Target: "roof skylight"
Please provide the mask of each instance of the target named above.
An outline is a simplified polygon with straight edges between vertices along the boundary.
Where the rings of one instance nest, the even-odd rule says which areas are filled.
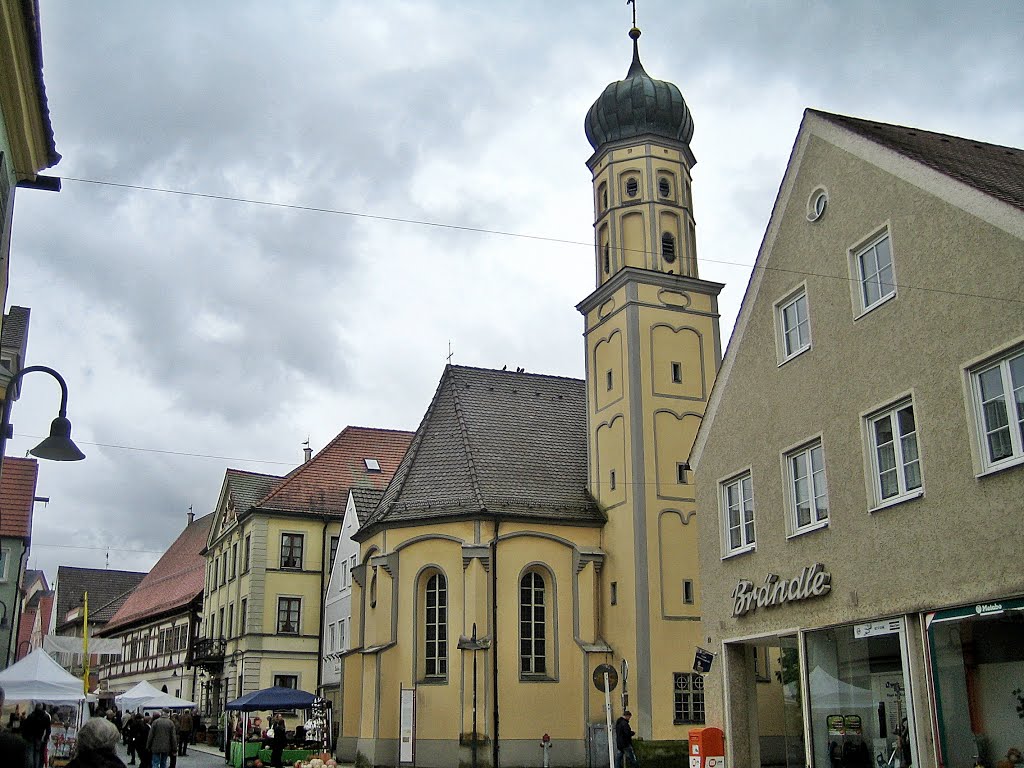
[[[380,472],[381,468],[378,460],[371,458],[364,458],[364,463],[367,471],[374,472]]]

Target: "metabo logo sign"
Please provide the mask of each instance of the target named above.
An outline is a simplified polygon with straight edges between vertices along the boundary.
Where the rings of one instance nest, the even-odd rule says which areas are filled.
[[[762,586],[755,586],[753,582],[741,580],[732,593],[734,617],[741,616],[758,608],[776,607],[788,602],[795,602],[828,594],[831,589],[831,575],[820,562],[810,567],[804,567],[798,576],[788,580],[780,580],[779,575],[768,573]]]

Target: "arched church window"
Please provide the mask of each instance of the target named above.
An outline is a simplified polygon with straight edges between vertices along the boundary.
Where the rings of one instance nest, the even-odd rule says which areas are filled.
[[[546,586],[543,576],[535,571],[529,571],[521,578],[520,586],[520,673],[526,675],[547,675],[547,641]]]
[[[599,211],[602,213],[606,211],[608,207],[608,187],[606,182],[602,182],[599,187],[598,193],[599,205]]]
[[[659,195],[664,198],[670,197],[671,193],[671,183],[668,176],[660,176],[658,182]]]
[[[668,263],[673,263],[676,258],[675,237],[670,233],[667,232],[662,235],[661,242],[661,251],[662,259]]]
[[[424,635],[425,639],[424,668],[426,677],[447,677],[447,593],[445,576],[435,572],[427,578],[424,597]]]
[[[610,273],[610,248],[609,244],[605,243],[602,248],[603,269],[606,275]]]
[[[638,179],[634,176],[632,176],[626,179],[625,188],[627,196],[632,197],[636,197],[639,190],[639,184]]]

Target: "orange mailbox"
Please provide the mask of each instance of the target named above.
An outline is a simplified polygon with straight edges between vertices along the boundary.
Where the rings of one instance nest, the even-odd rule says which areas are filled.
[[[720,729],[715,727],[706,727],[689,730],[689,768],[725,768],[724,732]]]

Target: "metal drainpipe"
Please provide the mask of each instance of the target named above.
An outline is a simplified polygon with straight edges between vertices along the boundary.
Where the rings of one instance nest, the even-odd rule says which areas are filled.
[[[491,635],[493,686],[493,717],[494,723],[492,768],[500,768],[499,755],[499,719],[498,696],[498,685],[497,622],[498,618],[497,607],[497,546],[500,522],[496,514],[494,524],[494,535],[491,545],[491,584],[492,588]]]

